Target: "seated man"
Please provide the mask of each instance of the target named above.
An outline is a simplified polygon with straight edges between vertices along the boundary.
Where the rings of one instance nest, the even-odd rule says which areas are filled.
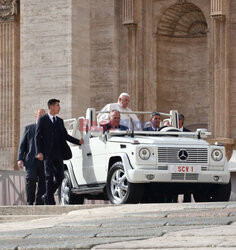
[[[185,132],[191,132],[191,131],[183,126],[184,124],[184,119],[185,119],[183,114],[178,113],[180,114],[178,114],[179,120],[179,127],[180,131]]]
[[[132,111],[132,110],[128,108],[128,107],[130,100],[130,96],[126,93],[121,93],[118,99],[118,102],[116,103],[111,103],[106,105],[101,111],[108,111],[117,110],[120,112],[128,112]],[[120,123],[125,126],[131,129],[136,130],[141,130],[141,124],[136,114],[129,114],[121,113],[121,118]],[[97,117],[99,123],[110,120],[109,119],[109,114],[107,113],[99,113]]]
[[[116,110],[112,110],[109,114],[109,122],[102,124],[104,123],[100,123],[100,125],[101,127],[102,125],[104,133],[106,131],[108,131],[114,129],[124,130],[128,130],[128,127],[125,126],[120,124],[120,112]]]
[[[161,117],[160,119],[160,114],[161,113],[155,112],[151,114],[151,120],[145,124],[145,128],[142,130],[147,131],[157,131],[160,125]]]

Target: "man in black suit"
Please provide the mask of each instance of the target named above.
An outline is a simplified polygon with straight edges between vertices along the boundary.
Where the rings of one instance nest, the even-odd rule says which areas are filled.
[[[153,112],[151,115],[151,120],[145,124],[145,126],[143,130],[146,131],[157,131],[160,125],[161,118],[160,113],[156,112]]]
[[[46,113],[44,109],[38,109],[35,114],[36,122],[25,127],[23,134],[20,141],[17,158],[18,162],[18,167],[22,169],[24,165],[26,169],[26,186],[27,204],[30,205],[36,204],[37,205],[43,205],[42,196],[45,192],[45,178],[43,166],[43,163],[35,157],[36,153],[35,146],[35,133],[37,120]],[[35,200],[36,183],[38,183],[37,188],[36,199],[36,203]]]
[[[178,115],[179,117],[179,129],[183,132],[191,132],[191,131],[183,126],[184,124],[184,119],[185,119],[184,115],[179,113]]]
[[[46,192],[43,197],[45,204],[51,205],[55,205],[54,194],[57,189],[60,185],[64,177],[64,171],[63,160],[67,160],[71,158],[72,154],[70,149],[66,141],[79,145],[84,143],[83,139],[79,140],[69,135],[65,129],[63,120],[57,116],[60,110],[60,101],[56,99],[49,99],[48,104],[49,111],[47,114],[40,118],[37,124],[36,129],[35,141],[36,145],[36,153],[37,157],[40,161],[44,161],[44,165],[46,184]]]

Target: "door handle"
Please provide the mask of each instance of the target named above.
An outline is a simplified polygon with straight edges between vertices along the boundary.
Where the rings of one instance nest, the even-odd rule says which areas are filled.
[[[87,156],[92,156],[92,155],[91,151],[90,153],[87,153]]]

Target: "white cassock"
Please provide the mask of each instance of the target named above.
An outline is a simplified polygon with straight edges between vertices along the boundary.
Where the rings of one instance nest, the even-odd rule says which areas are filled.
[[[123,114],[121,113],[121,117],[120,124],[125,126],[132,130],[133,127],[133,123],[134,125],[134,130],[142,130],[141,124],[136,114]],[[132,113],[132,110],[128,108],[128,107],[124,109],[119,103],[110,103],[112,104],[108,104],[100,111],[108,111],[117,110],[121,112],[126,112],[131,111]],[[109,113],[101,113],[97,115],[98,123],[106,121],[109,121]]]

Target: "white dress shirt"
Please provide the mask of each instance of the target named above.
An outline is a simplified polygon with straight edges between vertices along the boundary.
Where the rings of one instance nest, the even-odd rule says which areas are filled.
[[[55,116],[52,116],[49,112],[48,115],[50,119],[52,122],[53,124],[54,122],[53,121],[53,117],[55,117],[55,120],[57,120],[57,117]]]

